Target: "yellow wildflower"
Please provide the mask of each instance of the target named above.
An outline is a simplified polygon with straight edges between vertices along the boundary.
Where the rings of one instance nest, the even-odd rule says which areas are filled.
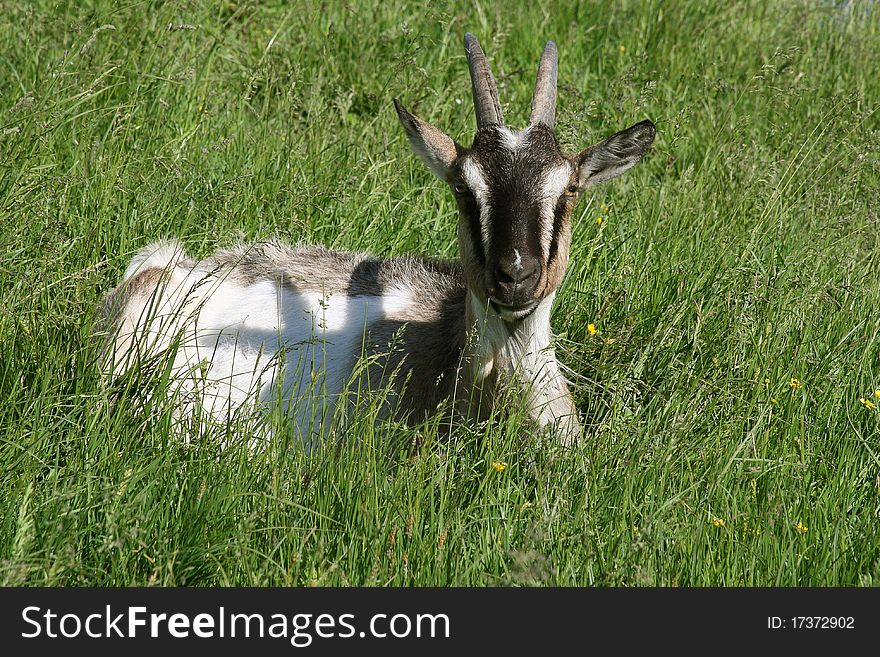
[[[873,402],[869,400],[864,398],[860,398],[859,401],[864,407],[870,410],[872,410],[876,409],[877,405]]]
[[[807,532],[808,530],[807,526],[805,526],[802,522],[798,521],[798,522],[795,527],[795,528],[799,533],[803,534]]]
[[[587,327],[587,330],[590,335],[596,335],[597,333],[597,329],[594,323],[589,323]]]
[[[875,390],[874,394],[875,398],[876,398],[880,399],[880,390]]]
[[[802,382],[796,378],[791,378],[789,383],[791,388],[794,389],[798,389],[802,387]]]
[[[601,225],[604,219],[602,216],[597,216],[595,222],[597,225]]]
[[[621,45],[618,46],[618,52],[621,54],[625,53],[626,48],[625,47],[625,46],[621,44]]]
[[[712,522],[715,527],[722,527],[726,524],[724,519],[722,518],[715,517]]]
[[[495,471],[501,472],[505,470],[507,466],[505,463],[499,462],[493,462],[491,466]]]

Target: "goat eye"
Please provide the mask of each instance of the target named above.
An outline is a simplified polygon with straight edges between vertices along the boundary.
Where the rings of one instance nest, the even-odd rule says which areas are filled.
[[[457,182],[453,184],[453,189],[456,194],[465,194],[468,190],[467,186],[462,182]]]
[[[578,190],[578,186],[574,184],[572,184],[567,187],[565,191],[565,195],[571,197],[575,196],[577,194]]]

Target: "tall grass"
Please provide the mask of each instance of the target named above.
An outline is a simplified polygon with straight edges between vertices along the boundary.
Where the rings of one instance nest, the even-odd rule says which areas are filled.
[[[0,582],[7,585],[880,585],[880,341],[880,152],[879,11],[874,2],[704,2],[399,3],[359,0],[348,3],[95,2],[0,2],[0,489]],[[572,263],[553,316],[560,357],[573,374],[574,394],[587,428],[577,449],[522,437],[516,420],[463,427],[444,442],[431,427],[377,426],[365,411],[343,441],[308,455],[287,440],[279,417],[277,440],[253,454],[235,424],[181,437],[169,408],[149,401],[147,379],[116,404],[100,382],[89,343],[93,309],[139,247],[158,237],[178,237],[198,256],[235,241],[275,237],[390,255],[409,252],[456,256],[454,201],[410,153],[391,106],[393,96],[466,144],[474,130],[461,38],[467,29],[479,35],[495,70],[508,123],[526,122],[535,69],[544,41],[553,37],[561,49],[558,136],[573,151],[646,117],[660,129],[653,153],[630,174],[599,189],[576,210]]]

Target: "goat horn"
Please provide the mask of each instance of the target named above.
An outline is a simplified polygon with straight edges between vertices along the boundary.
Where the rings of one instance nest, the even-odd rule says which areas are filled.
[[[549,41],[544,50],[539,65],[536,84],[531,106],[530,125],[542,124],[552,129],[554,125],[557,94],[557,73],[558,69],[557,58],[557,49],[554,41]]]
[[[464,41],[473,88],[473,97],[478,130],[493,124],[503,125],[503,119],[496,84],[491,72],[488,61],[477,39],[472,33],[468,32],[465,36]]]

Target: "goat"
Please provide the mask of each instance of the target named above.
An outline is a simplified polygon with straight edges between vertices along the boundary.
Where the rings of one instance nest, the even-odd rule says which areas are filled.
[[[640,160],[653,142],[655,125],[645,120],[573,155],[562,153],[554,134],[558,49],[549,41],[540,60],[528,127],[518,132],[506,127],[489,63],[476,38],[469,32],[464,39],[471,80],[477,127],[472,146],[467,148],[407,110],[396,98],[393,103],[412,148],[433,173],[448,184],[458,205],[459,262],[407,255],[383,260],[365,253],[332,251],[322,247],[261,243],[218,252],[204,260],[190,259],[177,242],[154,242],[134,256],[119,285],[104,296],[103,309],[111,327],[104,368],[112,377],[153,354],[171,353],[173,377],[189,400],[222,421],[243,410],[280,404],[301,439],[310,446],[326,435],[339,405],[353,386],[368,390],[391,389],[382,411],[414,424],[444,409],[456,419],[488,417],[505,386],[516,391],[537,428],[552,431],[567,445],[581,434],[576,408],[551,344],[550,312],[569,260],[572,210],[582,190],[622,174]]]

